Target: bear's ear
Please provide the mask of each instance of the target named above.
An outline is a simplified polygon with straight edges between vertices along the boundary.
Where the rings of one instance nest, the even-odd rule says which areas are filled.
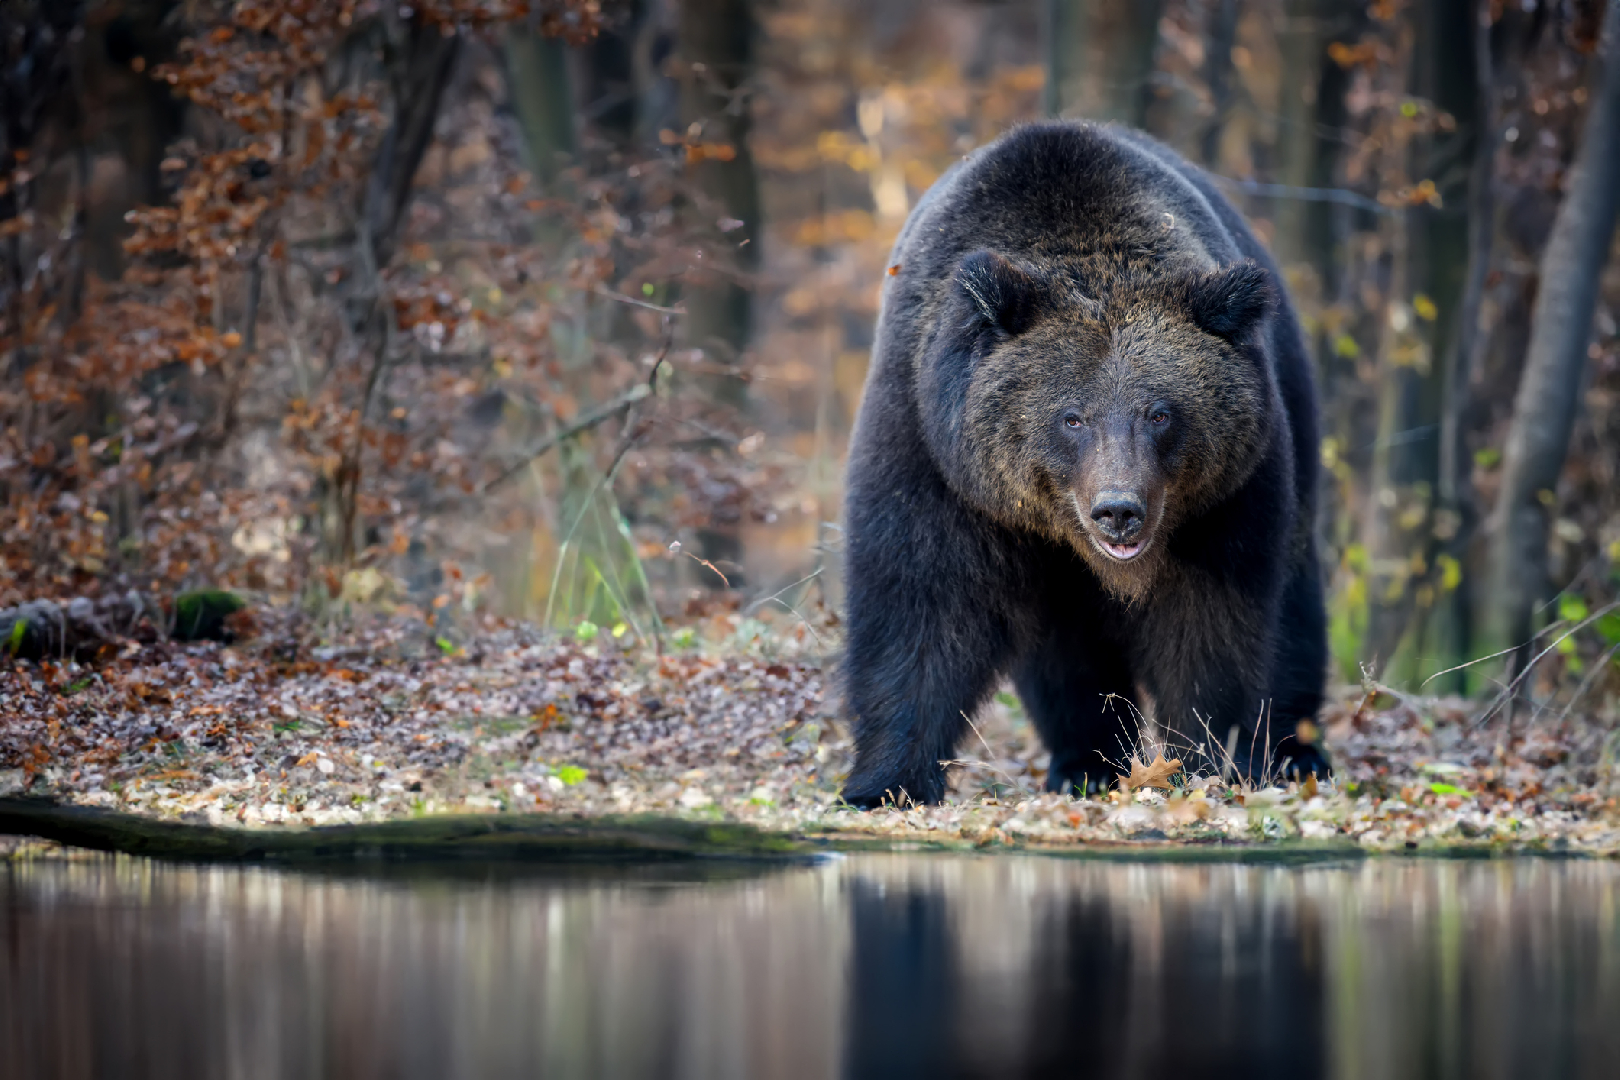
[[[1019,268],[1002,256],[982,249],[967,256],[958,269],[955,282],[972,305],[976,321],[1012,336],[1020,334],[1033,323],[1043,287],[1037,278]]]
[[[1186,301],[1193,321],[1207,332],[1231,340],[1239,339],[1267,312],[1273,301],[1271,277],[1265,269],[1252,262],[1246,262],[1192,278],[1187,286]]]

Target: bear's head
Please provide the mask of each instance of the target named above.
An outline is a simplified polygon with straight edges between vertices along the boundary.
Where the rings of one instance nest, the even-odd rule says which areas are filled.
[[[951,486],[970,504],[1007,526],[1036,530],[1079,551],[1110,590],[1127,599],[1150,592],[1173,529],[1233,493],[1253,473],[1272,437],[1280,407],[1261,329],[1273,302],[1267,271],[1249,262],[1212,270],[1187,269],[1158,277],[1098,272],[1093,268],[1019,264],[989,251],[967,255],[952,278],[916,376],[925,435]]]

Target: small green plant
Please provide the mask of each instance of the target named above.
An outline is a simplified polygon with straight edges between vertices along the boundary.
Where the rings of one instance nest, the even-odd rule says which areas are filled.
[[[671,637],[671,642],[675,647],[684,649],[693,647],[696,642],[696,634],[692,627],[680,627]]]
[[[18,618],[13,625],[7,643],[7,651],[14,657],[20,654],[23,645],[27,634],[28,622],[23,618]]]
[[[600,629],[597,624],[586,619],[579,621],[574,630],[574,636],[580,643],[587,643],[593,641],[598,635]]]
[[[435,637],[435,644],[443,656],[452,656],[456,654],[457,648],[454,642],[443,636]]]
[[[1002,705],[1010,709],[1015,709],[1019,707],[1019,700],[1015,694],[1009,691],[1003,690],[995,692],[995,700]]]
[[[588,771],[582,767],[571,765],[563,765],[555,769],[553,773],[562,784],[569,786],[574,786],[584,781],[588,775]]]

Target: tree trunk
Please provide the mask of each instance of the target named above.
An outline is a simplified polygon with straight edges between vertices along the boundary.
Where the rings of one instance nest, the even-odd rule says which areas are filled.
[[[574,108],[567,66],[567,47],[561,40],[545,36],[530,28],[514,26],[506,34],[503,43],[512,104],[524,139],[527,161],[533,174],[543,187],[549,188],[575,152]]]
[[[760,218],[758,183],[749,145],[753,23],[749,0],[681,0],[676,45],[681,64],[680,109],[689,147],[687,176],[694,189],[692,226],[704,231],[714,230],[719,240],[708,246],[705,257],[720,265],[696,268],[695,280],[683,290],[686,340],[705,351],[712,363],[734,367],[747,347],[752,326],[751,290],[744,279],[757,268]],[[714,395],[733,405],[742,404],[746,384],[738,377],[717,382]],[[742,223],[738,226],[718,226],[721,217]]]
[[[1414,680],[1461,657],[1438,657],[1425,632],[1443,592],[1434,574],[1436,529],[1450,531],[1436,519],[1441,418],[1447,394],[1444,359],[1454,350],[1469,247],[1469,217],[1443,205],[1417,205],[1404,210],[1395,237],[1398,265],[1388,302],[1378,432],[1371,483],[1372,507],[1366,524],[1371,573],[1367,651],[1387,661],[1385,679]],[[1478,90],[1473,51],[1452,48],[1454,37],[1473,25],[1472,0],[1439,0],[1413,8],[1411,82],[1414,92],[1454,118],[1456,134],[1414,138],[1409,182],[1433,181],[1444,197],[1448,190],[1446,175],[1460,162],[1471,161],[1478,111]]]
[[[640,130],[642,93],[636,55],[638,42],[649,22],[646,0],[629,0],[620,6],[618,18],[603,27],[596,37],[578,50],[582,62],[577,70],[578,99],[583,121],[623,149],[634,144]]]
[[[1468,191],[1468,261],[1451,344],[1443,357],[1441,414],[1439,422],[1438,505],[1434,532],[1437,543],[1434,558],[1441,590],[1427,635],[1435,669],[1444,670],[1467,660],[1471,645],[1474,584],[1470,575],[1461,572],[1478,521],[1471,483],[1472,464],[1464,439],[1464,422],[1469,412],[1473,374],[1479,368],[1484,345],[1481,322],[1496,225],[1495,158],[1501,142],[1492,41],[1492,0],[1477,0],[1472,38],[1478,101],[1475,144]],[[1456,671],[1428,685],[1437,693],[1464,691],[1467,671]]]
[[[405,39],[390,76],[394,95],[394,115],[374,161],[366,195],[365,221],[375,269],[380,271],[390,260],[400,224],[408,204],[416,171],[431,141],[442,99],[452,73],[461,41],[460,34],[444,35],[439,26],[417,15],[410,18],[405,28]]]
[[[1199,158],[1204,166],[1219,171],[1220,146],[1223,132],[1231,109],[1233,96],[1233,71],[1232,53],[1236,38],[1239,0],[1215,0],[1209,18],[1203,77],[1211,98],[1212,111],[1199,138]],[[1153,62],[1150,52],[1147,61],[1150,76]]]
[[[1277,152],[1280,183],[1293,188],[1331,187],[1331,180],[1317,176],[1320,157],[1317,116],[1323,69],[1326,57],[1328,20],[1323,15],[1324,0],[1284,0],[1283,23],[1277,34],[1283,63]],[[1304,284],[1320,302],[1321,282],[1300,282],[1300,272],[1313,264],[1311,216],[1327,204],[1296,198],[1282,198],[1276,203],[1273,248],[1279,263],[1290,276],[1290,284],[1298,291]]]
[[[372,164],[363,201],[358,249],[361,287],[348,299],[348,326],[371,360],[358,411],[358,422],[350,446],[332,475],[322,475],[317,485],[322,555],[331,564],[348,565],[363,545],[360,500],[364,482],[364,432],[371,409],[386,381],[388,322],[385,311],[383,273],[391,260],[411,199],[415,176],[434,134],[437,117],[460,50],[461,38],[416,12],[397,24],[396,39],[388,41],[388,72],[393,100],[393,115]]]
[[[1162,0],[1047,0],[1048,75],[1045,106],[1049,114],[1117,121],[1140,127],[1145,125]]]
[[[1532,607],[1551,592],[1547,576],[1547,513],[1566,455],[1574,423],[1599,284],[1620,209],[1620,0],[1610,0],[1603,22],[1591,102],[1566,189],[1541,264],[1540,283],[1533,310],[1530,343],[1504,451],[1500,494],[1492,518],[1484,652],[1519,646],[1518,667],[1531,632]]]

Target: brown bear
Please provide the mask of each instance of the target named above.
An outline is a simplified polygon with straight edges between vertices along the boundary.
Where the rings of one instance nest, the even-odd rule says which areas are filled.
[[[843,793],[849,803],[937,802],[968,719],[1008,674],[1050,753],[1049,790],[1110,781],[1134,705],[1218,766],[1229,746],[1239,774],[1326,772],[1324,757],[1295,730],[1319,708],[1326,667],[1325,617],[1314,527],[1319,425],[1308,352],[1270,256],[1206,175],[1139,131],[1076,121],[1024,125],[958,163],[918,203],[896,242],[884,288],[872,364],[853,434],[846,489],[847,648],[841,674],[858,753]]]

